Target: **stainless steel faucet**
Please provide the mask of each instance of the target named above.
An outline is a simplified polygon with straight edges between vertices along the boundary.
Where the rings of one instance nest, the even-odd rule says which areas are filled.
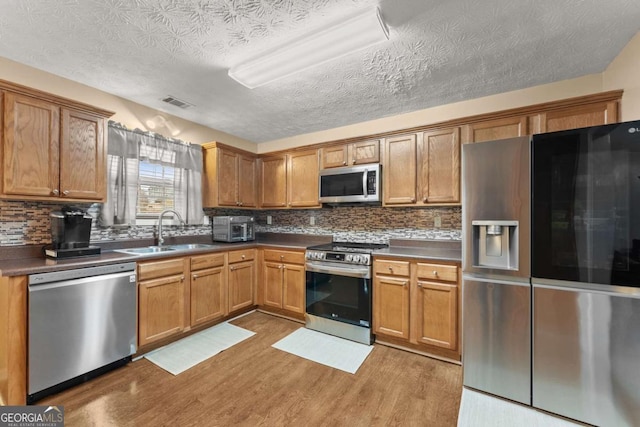
[[[163,245],[164,241],[163,234],[163,229],[162,222],[163,216],[167,213],[174,213],[182,225],[186,225],[180,214],[176,211],[172,209],[164,209],[160,214],[158,218],[157,229],[158,227],[158,246],[159,246]]]

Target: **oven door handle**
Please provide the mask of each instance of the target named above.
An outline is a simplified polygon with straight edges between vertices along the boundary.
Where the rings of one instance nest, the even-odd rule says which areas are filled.
[[[328,274],[332,274],[351,277],[364,278],[370,278],[370,268],[345,268],[333,266],[328,266],[315,263],[311,262],[307,262],[305,265],[306,271]]]

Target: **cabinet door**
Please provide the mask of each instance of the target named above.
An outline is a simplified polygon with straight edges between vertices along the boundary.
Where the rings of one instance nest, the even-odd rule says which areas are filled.
[[[460,169],[461,159],[460,154],[459,127],[449,129],[424,133],[419,157],[422,203],[460,203]]]
[[[237,206],[238,200],[239,154],[231,151],[218,148],[218,175],[217,179],[218,197],[218,206]]]
[[[463,129],[463,143],[471,143],[516,137],[526,135],[529,133],[527,124],[528,120],[526,116],[516,116],[490,120],[465,125]]]
[[[31,97],[5,92],[4,113],[2,167],[3,173],[2,194],[48,197],[56,197],[59,193],[59,109],[56,105]]]
[[[458,292],[458,288],[456,284],[444,284],[425,281],[418,281],[418,309],[416,315],[417,338],[419,342],[435,346],[452,350],[456,350],[458,341],[458,315],[457,310]]]
[[[243,207],[257,207],[257,186],[256,159],[251,157],[244,156],[240,156],[239,165],[238,188],[238,197],[239,205]]]
[[[93,115],[62,108],[62,133],[60,147],[60,192],[62,197],[92,200],[104,200],[106,195],[106,149],[103,118]]]
[[[309,150],[311,151],[297,152],[289,155],[288,184],[288,205],[292,207],[313,207],[320,206],[319,199],[319,171],[318,150]]]
[[[286,207],[287,203],[287,165],[286,156],[280,156],[278,157],[270,157],[261,159],[261,177],[260,181],[261,185],[261,207]]]
[[[303,266],[299,265],[285,264],[283,267],[283,308],[290,311],[298,313],[305,313],[305,271]]]
[[[338,167],[347,166],[348,150],[348,145],[341,145],[337,146],[334,146],[321,149],[321,153],[322,167],[324,169]]]
[[[283,265],[269,262],[265,262],[263,267],[264,305],[273,307],[282,308],[283,294]]]
[[[354,143],[349,146],[351,163],[354,164],[379,163],[380,159],[380,155],[379,148],[380,140],[369,140],[366,141]]]
[[[255,261],[248,261],[246,262],[234,263],[229,266],[229,275],[228,279],[229,291],[229,312],[252,306],[254,304],[255,272]]]
[[[373,325],[375,334],[382,334],[398,338],[409,339],[409,278],[395,278],[377,275],[374,278],[373,302],[374,308]]]
[[[139,347],[181,332],[184,328],[184,275],[177,275],[140,282],[139,285],[139,319],[138,323],[139,331]]]
[[[226,291],[227,284],[226,275],[226,267],[222,266],[214,268],[202,270],[192,273],[191,278],[191,325],[193,326],[223,317],[228,314],[227,310]]]
[[[415,204],[417,199],[416,197],[417,189],[417,169],[416,165],[417,157],[417,134],[410,134],[386,139],[385,147],[385,154],[383,174],[383,180],[384,184],[383,195],[385,205],[404,204]]]
[[[618,106],[617,102],[603,102],[595,104],[581,105],[543,113],[540,114],[540,129],[537,129],[535,133],[553,132],[558,131],[614,123],[618,122]]]

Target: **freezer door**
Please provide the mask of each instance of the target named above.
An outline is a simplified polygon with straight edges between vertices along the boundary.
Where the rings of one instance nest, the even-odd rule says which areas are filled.
[[[463,281],[463,377],[464,385],[473,388],[529,405],[531,404],[531,319],[530,315],[531,289],[528,281],[511,281],[464,276]]]
[[[640,295],[619,294],[599,291],[541,285],[534,282],[533,406],[587,423],[602,426],[640,426]]]

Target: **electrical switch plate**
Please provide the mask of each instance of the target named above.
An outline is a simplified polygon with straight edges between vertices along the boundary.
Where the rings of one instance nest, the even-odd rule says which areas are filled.
[[[310,219],[310,225],[314,226],[316,224],[316,220],[314,216],[311,216]]]
[[[267,215],[266,222],[267,220],[267,225],[271,225],[272,223],[272,217],[271,215]]]
[[[440,228],[442,225],[442,221],[440,216],[436,216],[435,218],[434,216],[434,227],[436,228]]]

